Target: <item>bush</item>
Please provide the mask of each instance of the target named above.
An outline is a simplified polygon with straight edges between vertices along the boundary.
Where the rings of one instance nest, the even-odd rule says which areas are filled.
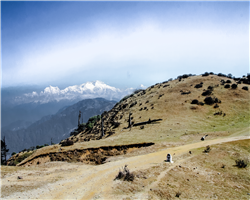
[[[87,123],[86,128],[90,130],[93,128],[94,124],[95,123]]]
[[[177,192],[175,197],[178,197],[179,198],[181,194],[181,192],[179,191]]]
[[[200,102],[196,99],[192,100],[191,104],[198,104]]]
[[[237,84],[232,84],[231,87],[232,89],[236,89],[237,88]]]
[[[135,89],[133,93],[134,94],[136,94],[142,91],[146,91],[142,89]]]
[[[235,160],[236,164],[237,167],[240,168],[246,168],[249,162],[249,159],[247,158],[245,159],[239,159]]]
[[[223,77],[227,77],[225,74],[219,73],[218,76]]]
[[[248,87],[247,86],[243,86],[245,87],[242,87],[242,89],[248,91]]]
[[[202,74],[202,76],[209,76],[209,73],[208,72],[204,72],[206,73]]]
[[[203,96],[208,96],[212,94],[212,91],[211,90],[207,90],[203,92],[202,95]]]
[[[130,173],[129,168],[128,170],[127,165],[125,165],[125,168],[124,166],[123,171],[119,170],[118,174],[115,178],[114,180],[118,180],[129,181],[133,181],[135,177],[136,176],[132,173]]]
[[[209,145],[205,147],[207,148],[205,149],[204,149],[203,153],[208,153],[212,150],[211,149]]]
[[[16,152],[14,152],[11,154],[12,156],[16,154]]]
[[[226,88],[230,88],[230,86],[231,85],[227,84],[223,87]]]
[[[44,146],[43,145],[39,146],[41,145],[37,145],[36,148],[37,149],[43,148]]]
[[[89,119],[88,121],[94,122],[98,121],[101,117],[100,115],[95,115],[97,116],[94,116],[90,118]]]
[[[32,152],[30,153],[26,152],[28,153],[25,153],[17,158],[16,163],[15,164],[19,163],[28,157],[32,154]]]
[[[203,84],[197,84],[196,83],[195,88],[199,88],[203,87]]]

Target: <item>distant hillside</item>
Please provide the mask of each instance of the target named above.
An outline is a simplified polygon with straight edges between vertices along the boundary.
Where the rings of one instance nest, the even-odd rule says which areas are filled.
[[[107,100],[102,98],[97,98],[95,99],[86,99],[79,102],[69,107],[65,107],[58,112],[54,115],[50,115],[46,116],[32,124],[25,129],[21,129],[16,131],[12,131],[8,130],[2,131],[2,137],[6,135],[6,142],[11,152],[18,152],[26,148],[33,146],[39,145],[50,144],[52,139],[53,143],[57,143],[66,138],[70,136],[70,131],[77,127],[78,119],[78,114],[80,110],[82,113],[82,117],[81,121],[85,122],[92,116],[100,114],[105,111],[109,110],[113,107],[116,102]]]
[[[56,86],[50,86],[43,89],[36,87],[24,87],[2,88],[2,108],[1,112],[2,116],[1,123],[1,130],[17,130],[22,128],[26,128],[32,123],[47,115],[54,115],[60,109],[66,106],[72,105],[84,99],[103,98],[110,100],[118,101],[119,100],[126,95],[131,93],[135,89],[130,88],[123,90],[108,85],[100,81],[96,81],[92,82],[88,82],[78,85],[69,86],[63,89]],[[138,88],[144,88],[143,84]]]
[[[69,138],[75,142],[79,142],[102,139],[114,135],[112,143],[116,142],[120,144],[124,143],[139,142],[156,142],[173,140],[185,141],[192,140],[196,134],[203,132],[211,132],[210,137],[221,136],[227,135],[236,130],[249,126],[249,93],[248,86],[250,82],[250,76],[243,78],[235,78],[227,77],[221,73],[217,75],[207,73],[197,76],[183,75],[174,80],[156,84],[144,90],[139,90],[133,94],[117,103],[110,111],[104,114],[104,128],[105,136],[101,137],[101,121],[99,120],[92,129],[88,129],[75,136]],[[152,123],[146,123],[142,125],[128,128],[129,122],[129,113],[131,113],[131,125],[156,119],[161,119],[163,120]],[[200,139],[199,135],[196,139]]]

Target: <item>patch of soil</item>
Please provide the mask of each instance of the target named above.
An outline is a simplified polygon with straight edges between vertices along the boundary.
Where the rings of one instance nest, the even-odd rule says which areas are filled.
[[[103,164],[109,156],[110,157],[119,155],[123,155],[130,151],[130,149],[136,149],[150,146],[155,144],[153,143],[140,143],[138,144],[123,145],[115,146],[105,146],[97,148],[77,149],[64,152],[59,152],[40,155],[26,162],[20,164],[19,166],[24,166],[39,165],[47,162],[54,161],[58,161],[77,162],[83,162],[87,164],[94,164],[96,165]]]

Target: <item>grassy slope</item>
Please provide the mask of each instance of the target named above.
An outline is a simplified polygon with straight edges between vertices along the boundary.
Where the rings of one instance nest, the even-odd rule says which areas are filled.
[[[180,198],[189,199],[193,198],[198,199],[214,198],[225,199],[248,199],[250,181],[249,174],[249,166],[246,168],[239,168],[235,166],[235,160],[239,158],[248,158],[250,151],[249,140],[241,140],[222,144],[212,145],[209,153],[203,153],[204,148],[194,149],[192,151],[192,155],[187,153],[175,158],[175,162],[180,163],[176,165],[168,163],[160,163],[146,170],[134,171],[135,174],[140,176],[132,182],[117,182],[113,191],[117,198],[122,197],[125,199],[145,198],[150,199],[173,199],[179,191],[180,195]]]
[[[75,149],[80,149],[92,147],[120,145],[135,143],[150,142],[155,142],[159,148],[166,146],[166,144],[178,145],[196,142],[200,140],[203,135],[208,134],[210,139],[232,135],[245,135],[250,133],[245,131],[249,126],[250,113],[249,112],[249,92],[241,89],[246,84],[239,84],[237,89],[225,89],[220,83],[220,79],[228,80],[228,78],[211,75],[206,77],[198,76],[182,79],[182,81],[176,80],[163,84],[156,85],[154,88],[148,88],[145,95],[140,96],[137,94],[121,103],[122,104],[126,103],[130,104],[137,101],[137,104],[131,108],[119,110],[117,116],[123,115],[122,119],[118,120],[121,124],[118,128],[114,129],[115,134],[107,138],[99,140],[92,140],[88,142],[80,142],[76,143],[72,146],[60,148],[64,151]],[[212,96],[219,98],[223,102],[219,104],[219,109],[209,105],[200,106],[190,104],[193,99],[197,99],[201,102],[206,98],[200,94],[209,86],[215,86]],[[122,129],[128,126],[127,117],[131,111],[134,123],[160,118],[164,120],[157,123],[144,126],[144,130],[139,127],[134,127],[131,129]],[[59,150],[59,146],[55,145],[40,149],[33,154],[29,159],[40,154],[45,154],[51,151],[55,152]],[[214,112],[222,111],[226,116],[214,116]],[[198,89],[193,87],[203,81],[203,87]],[[191,91],[191,93],[186,95],[181,95],[181,91]],[[139,111],[139,109],[146,107],[148,110]],[[75,137],[81,138],[82,133]],[[232,83],[235,81],[231,79]],[[162,94],[164,95],[159,98]],[[169,85],[165,87],[162,86]]]

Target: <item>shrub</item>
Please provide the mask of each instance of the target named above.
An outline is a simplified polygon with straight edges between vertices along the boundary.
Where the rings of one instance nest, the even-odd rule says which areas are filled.
[[[90,130],[93,128],[94,124],[95,123],[87,123],[86,128]]]
[[[130,173],[129,168],[128,170],[127,165],[125,165],[122,172],[120,169],[117,175],[114,180],[118,180],[129,181],[133,181],[135,177],[136,176],[132,173]]]
[[[230,88],[230,86],[231,85],[227,84],[223,87],[226,88]]]
[[[207,146],[206,147],[203,152],[205,153],[209,153],[211,150],[210,146],[209,145]]]
[[[246,168],[249,162],[249,159],[247,158],[245,159],[239,159],[235,160],[236,164],[237,167],[240,168]]]
[[[197,84],[196,83],[195,88],[199,88],[203,87],[203,84]]]
[[[207,90],[203,92],[202,95],[203,96],[208,96],[212,94],[212,91],[211,90]]]
[[[212,97],[206,97],[204,100],[205,104],[211,105],[214,104],[214,101]]]
[[[200,102],[196,99],[192,100],[191,104],[198,104]]]
[[[203,106],[205,104],[202,102],[200,102],[197,104]]]
[[[208,72],[204,72],[206,73],[202,74],[202,76],[209,76],[209,73]]]
[[[227,77],[225,74],[219,73],[218,76],[223,77]]]
[[[136,94],[142,91],[146,91],[142,89],[135,89],[133,93],[134,94]]]
[[[181,192],[179,191],[177,192],[175,197],[178,197],[179,198],[181,194]]]
[[[232,89],[236,89],[237,88],[237,84],[232,84],[231,87]]]
[[[16,152],[14,152],[11,154],[12,156],[16,154]]]
[[[17,158],[16,163],[15,164],[19,163],[28,157],[32,154],[32,152],[30,153],[26,152],[28,153],[25,153]]]
[[[43,148],[44,146],[43,145],[39,146],[41,145],[37,145],[36,148],[37,149]]]
[[[94,122],[98,121],[101,117],[100,115],[95,115],[97,116],[94,116],[90,118],[89,119],[88,121]]]
[[[242,87],[242,89],[248,91],[248,87],[247,86],[243,86],[245,87]]]

